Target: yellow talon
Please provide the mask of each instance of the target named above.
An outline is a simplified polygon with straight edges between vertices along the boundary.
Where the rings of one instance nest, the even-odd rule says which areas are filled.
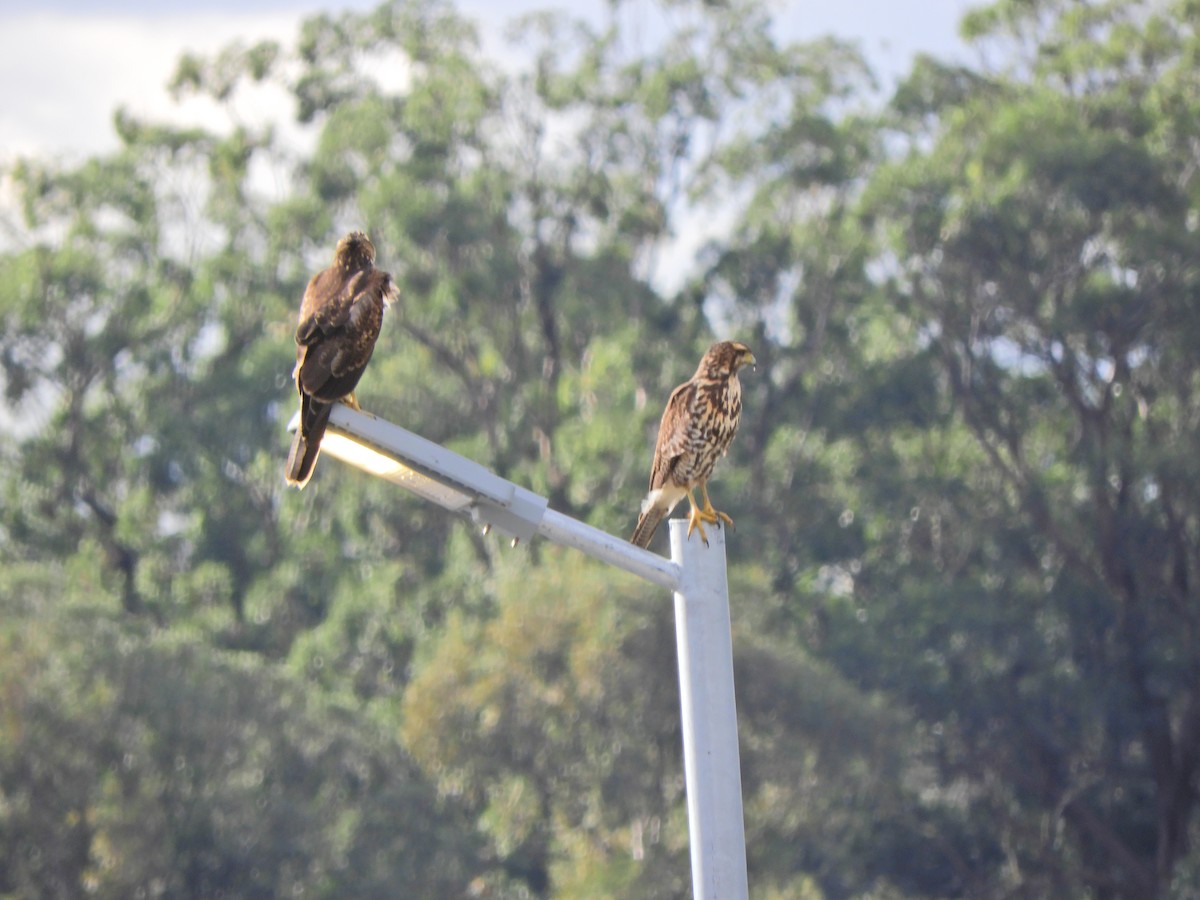
[[[701,539],[706,547],[710,545],[703,525],[703,521],[709,521],[703,511],[696,504],[691,488],[687,488],[687,492],[690,508],[687,537],[690,540],[693,530],[699,530]]]
[[[707,492],[707,482],[700,484],[704,505],[700,512],[700,514],[704,521],[714,524],[719,524],[719,520],[726,522],[732,529],[733,525],[732,517],[723,512],[719,511],[714,508]]]
[[[355,391],[349,394],[341,401],[355,411],[361,411],[361,408],[356,398]]]
[[[705,547],[709,544],[703,523],[715,524],[719,526],[722,521],[733,528],[733,519],[725,513],[715,509],[708,494],[706,482],[699,485],[703,501],[703,507],[697,504],[691,487],[686,491],[690,507],[687,536],[689,540],[694,530],[698,530]]]

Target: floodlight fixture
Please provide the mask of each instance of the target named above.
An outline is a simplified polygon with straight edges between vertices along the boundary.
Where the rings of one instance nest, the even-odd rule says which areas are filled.
[[[546,499],[495,474],[479,464],[390,422],[337,403],[332,410],[326,435],[322,442],[322,452],[397,484],[449,510],[467,514],[479,524],[493,527],[519,541],[527,541],[536,533],[547,506]]]

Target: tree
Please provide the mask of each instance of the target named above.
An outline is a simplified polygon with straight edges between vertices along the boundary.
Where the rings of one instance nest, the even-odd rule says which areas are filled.
[[[34,602],[44,586],[29,578],[13,584],[25,601],[20,611],[10,597],[3,634],[0,752],[0,889],[15,896],[237,896],[266,897],[298,892],[320,896],[391,896],[398,885],[429,896],[462,895],[472,875],[474,851],[455,816],[440,809],[426,782],[400,748],[356,712],[313,697],[306,685],[252,656],[211,650],[185,633],[155,633],[135,621],[114,621],[97,597],[60,584],[53,599]]]
[[[369,229],[403,291],[360,392],[365,404],[550,495],[556,506],[621,531],[632,524],[659,404],[712,336],[697,297],[661,297],[649,277],[679,215],[717,193],[720,153],[754,144],[756,105],[781,103],[796,82],[821,96],[823,59],[793,69],[759,8],[683,6],[661,54],[624,43],[619,9],[600,33],[551,16],[524,23],[538,50],[533,68],[511,77],[480,63],[475,31],[443,4],[389,3],[370,13],[313,17],[294,46],[236,44],[211,59],[184,58],[171,87],[212,96],[231,116],[226,130],[167,127],[117,114],[120,152],[68,167],[26,161],[12,171],[22,243],[3,256],[0,352],[8,401],[18,414],[41,402],[51,412],[5,446],[0,553],[13,574],[12,660],[51,701],[5,698],[14,727],[2,741],[9,795],[20,795],[3,832],[19,851],[26,832],[57,852],[55,865],[5,871],[12,890],[211,893],[233,878],[248,889],[374,890],[428,852],[443,861],[429,878],[434,894],[466,877],[460,854],[482,845],[486,884],[515,892],[568,890],[591,879],[683,891],[683,817],[670,678],[659,678],[664,620],[581,591],[566,611],[652,623],[641,635],[613,629],[614,649],[587,640],[588,615],[550,636],[548,653],[611,662],[600,688],[584,684],[551,707],[509,681],[515,699],[559,730],[553,756],[539,762],[479,734],[462,766],[475,774],[471,796],[428,798],[417,779],[368,778],[348,792],[335,787],[361,762],[411,774],[405,745],[357,737],[400,730],[436,779],[437,768],[409,721],[437,681],[426,663],[478,634],[522,660],[510,607],[523,608],[493,543],[437,512],[383,493],[364,476],[325,465],[305,494],[285,494],[279,477],[296,298],[338,234],[351,224]],[[310,157],[296,158],[269,127],[238,122],[240,95],[283,90],[316,143]],[[418,820],[471,823],[438,845],[392,844],[373,824],[410,803]],[[569,732],[583,711],[619,722],[627,741],[662,750],[651,773],[630,765],[632,750],[610,765],[603,731]],[[567,585],[577,568],[538,548],[518,559],[545,585]],[[762,859],[779,884],[809,884],[799,861]],[[279,173],[284,196],[265,195],[254,175],[265,166]],[[377,78],[384,58],[412,75],[400,89]],[[507,802],[528,784],[548,798],[532,811]],[[289,837],[313,849],[303,872],[283,849]],[[281,804],[255,821],[249,800],[264,790]],[[246,840],[266,849],[257,873],[240,853]],[[228,757],[202,739],[228,728]],[[319,696],[297,713],[298,681]],[[375,845],[392,862],[380,869],[367,860]],[[774,802],[787,795],[785,775],[771,782]],[[597,790],[586,763],[609,773]],[[638,693],[647,671],[661,690]]]
[[[49,895],[248,892],[386,895],[400,878],[430,893],[684,895],[687,868],[673,652],[665,596],[537,542],[512,552],[459,521],[326,459],[304,493],[283,490],[294,319],[303,284],[349,227],[368,229],[401,290],[358,394],[364,405],[547,495],[554,507],[621,534],[633,527],[661,405],[715,335],[747,340],[762,364],[746,376],[743,426],[713,490],[737,521],[730,567],[752,886],[767,896],[1185,895],[1192,875],[1200,708],[1193,635],[1197,552],[1194,265],[1195,34],[1188,4],[1000,2],[969,15],[965,30],[1001,67],[919,62],[883,111],[861,54],[836,40],[788,45],[758,2],[610,5],[600,27],[541,13],[513,27],[524,62],[504,69],[484,59],[474,26],[445,3],[411,1],[307,20],[294,43],[234,44],[210,58],[181,59],[171,91],[208,96],[229,116],[224,128],[167,127],[118,112],[119,152],[75,165],[25,160],[8,170],[14,240],[0,255],[0,369],[11,438],[0,445],[0,843],[0,891]],[[287,122],[246,124],[238,104],[257,91],[289,110]]]
[[[984,595],[1022,611],[1028,622],[965,634],[947,664],[982,684],[974,715],[956,720],[958,764],[982,787],[981,799],[1006,818],[1012,882],[1052,891],[1089,889],[1104,897],[1165,894],[1194,829],[1200,742],[1200,661],[1195,648],[1200,511],[1196,491],[1196,276],[1189,236],[1195,212],[1189,145],[1194,100],[1191,56],[1198,40],[1185,4],[1046,4],[997,3],[968,16],[963,28],[979,42],[1008,43],[1011,69],[971,75],[924,61],[896,98],[897,121],[913,137],[909,154],[876,174],[868,207],[895,256],[890,283],[902,311],[937,362],[943,394],[975,442],[971,495],[984,500],[968,518],[977,546],[957,546],[958,567],[973,568]],[[1043,823],[1060,821],[1062,839],[1051,839]]]

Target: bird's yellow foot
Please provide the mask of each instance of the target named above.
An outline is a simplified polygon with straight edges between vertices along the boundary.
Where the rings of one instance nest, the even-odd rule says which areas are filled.
[[[718,525],[721,520],[733,528],[734,524],[732,518],[724,512],[719,511],[714,508],[708,495],[706,485],[702,485],[701,490],[703,501],[703,507],[699,510],[699,514],[703,521]]]
[[[692,506],[689,515],[687,537],[690,540],[693,530],[698,530],[702,541],[707,548],[709,544],[703,523],[705,521],[716,521],[714,520],[707,520],[702,510],[694,506]]]
[[[361,412],[361,408],[356,398],[356,394],[353,392],[344,398],[340,401],[354,410]]]

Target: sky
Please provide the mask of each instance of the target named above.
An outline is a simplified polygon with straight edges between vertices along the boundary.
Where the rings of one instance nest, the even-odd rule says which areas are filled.
[[[111,124],[114,111],[122,105],[136,115],[158,119],[181,119],[202,124],[206,110],[181,108],[169,97],[165,87],[182,52],[213,53],[237,38],[248,42],[269,37],[290,45],[303,18],[315,12],[374,8],[376,0],[203,0],[175,4],[158,0],[42,0],[37,4],[0,0],[0,166],[20,156],[50,155],[73,160],[114,149],[118,144]],[[772,8],[782,36],[805,40],[830,33],[858,41],[886,85],[906,70],[914,54],[922,51],[942,57],[969,58],[969,52],[957,37],[958,20],[977,0],[923,0],[919,3],[883,0],[774,0]],[[479,23],[489,53],[500,52],[502,25],[523,12],[559,7],[599,19],[605,0],[458,0],[456,8]],[[632,6],[652,6],[651,0],[627,0]]]

